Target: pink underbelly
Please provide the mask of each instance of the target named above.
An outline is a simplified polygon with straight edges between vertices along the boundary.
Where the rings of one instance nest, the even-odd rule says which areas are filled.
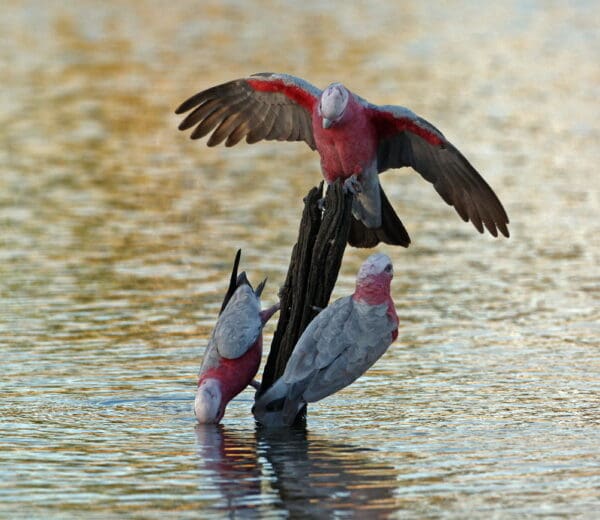
[[[353,175],[359,175],[368,168],[374,157],[374,152],[367,142],[363,141],[355,146],[337,143],[331,143],[326,145],[319,149],[323,174],[327,182],[331,183],[340,178],[344,180]]]
[[[209,378],[214,378],[220,381],[224,400],[227,402],[243,390],[252,380],[258,370],[261,358],[262,350],[262,335],[258,340],[244,355],[239,358],[230,360],[222,358],[218,366],[208,371],[202,375],[199,381]]]
[[[328,183],[332,183],[339,178],[344,180],[353,175],[360,175],[366,168],[368,164],[368,159],[348,154],[343,157],[334,152],[323,156],[321,163],[323,174]]]

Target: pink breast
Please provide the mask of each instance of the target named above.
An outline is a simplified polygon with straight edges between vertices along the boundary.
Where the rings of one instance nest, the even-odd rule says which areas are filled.
[[[221,383],[221,390],[223,394],[223,399],[226,403],[238,394],[252,381],[258,370],[260,363],[262,352],[262,336],[261,334],[255,344],[242,356],[236,359],[226,359],[222,358],[218,366],[210,370],[203,374],[202,379],[211,378],[218,379]]]
[[[321,157],[321,165],[325,179],[330,183],[339,178],[345,179],[354,174],[359,175],[374,161],[376,152],[376,142],[375,131],[364,113],[351,103],[349,105],[341,121],[328,129],[322,129],[321,119],[318,114],[313,117],[313,131],[318,151]]]

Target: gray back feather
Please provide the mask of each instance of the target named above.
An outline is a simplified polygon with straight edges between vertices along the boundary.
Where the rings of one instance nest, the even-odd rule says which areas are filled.
[[[372,305],[356,302],[349,296],[338,300],[329,306],[311,322],[301,337],[292,354],[282,378],[294,391],[288,397],[294,399],[300,398],[307,402],[317,401],[347,386],[363,374],[387,349],[392,341],[392,332],[397,326],[387,314],[388,304]]]
[[[256,341],[261,332],[263,324],[260,315],[260,301],[249,285],[241,284],[236,290],[221,314],[214,329],[201,366],[201,373],[219,364],[220,358],[237,359],[247,352]]]

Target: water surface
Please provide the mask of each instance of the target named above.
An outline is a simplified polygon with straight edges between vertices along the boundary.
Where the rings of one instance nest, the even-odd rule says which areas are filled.
[[[4,43],[0,49],[0,346],[0,518],[174,518],[270,517],[519,518],[540,516],[593,518],[600,507],[600,230],[598,185],[600,12],[595,2],[506,2],[489,8],[468,0],[432,6],[417,2],[336,3],[206,2],[79,2],[75,5],[6,0],[0,20]],[[412,172],[386,172],[382,182],[414,240],[409,250],[378,248],[392,256],[396,274],[392,289],[401,323],[398,340],[367,375],[339,394],[309,408],[308,430],[279,434],[257,430],[250,414],[253,394],[249,389],[232,402],[220,427],[197,427],[192,410],[196,371],[220,305],[235,249],[243,248],[242,264],[253,281],[269,276],[264,304],[272,303],[284,279],[306,191],[320,180],[317,156],[300,143],[268,143],[211,149],[179,133],[173,109],[191,93],[217,83],[264,69],[294,73],[322,87],[339,79],[371,102],[405,104],[437,125],[471,160],[500,195],[512,220],[510,240],[481,236],[445,205],[428,184]],[[370,251],[348,249],[334,297],[350,293],[357,268]],[[269,346],[275,323],[264,332]]]

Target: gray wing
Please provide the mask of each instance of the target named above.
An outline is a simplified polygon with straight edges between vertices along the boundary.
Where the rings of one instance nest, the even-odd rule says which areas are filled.
[[[482,177],[456,147],[452,145],[436,127],[404,107],[392,106],[376,106],[361,99],[377,131],[379,141],[377,153],[378,171],[382,172],[388,169],[410,166],[431,183],[447,204],[453,206],[464,221],[471,221],[480,233],[484,225],[493,236],[497,236],[497,229],[506,237],[510,235],[507,226],[509,219],[498,197]]]
[[[256,341],[262,330],[262,321],[260,317],[260,302],[250,287],[244,284],[237,289],[220,316],[213,332],[209,346],[214,345],[214,349],[220,357],[228,359],[236,359],[245,354]]]
[[[196,126],[191,135],[191,139],[198,139],[212,132],[207,144],[213,147],[225,140],[225,146],[233,146],[245,137],[247,143],[254,143],[262,140],[305,141],[312,149],[316,149],[312,128],[312,111],[320,96],[321,91],[306,81],[287,74],[259,73],[246,78],[238,79],[201,91],[181,104],[175,112],[181,114],[192,110],[179,125],[180,131]]]
[[[306,329],[295,348],[282,378],[291,387],[290,396],[294,399],[300,396],[307,402],[317,401],[347,386],[363,374],[387,349],[392,341],[392,332],[397,325],[387,316],[387,304],[375,306],[355,302],[350,296],[338,300],[321,312]]]

